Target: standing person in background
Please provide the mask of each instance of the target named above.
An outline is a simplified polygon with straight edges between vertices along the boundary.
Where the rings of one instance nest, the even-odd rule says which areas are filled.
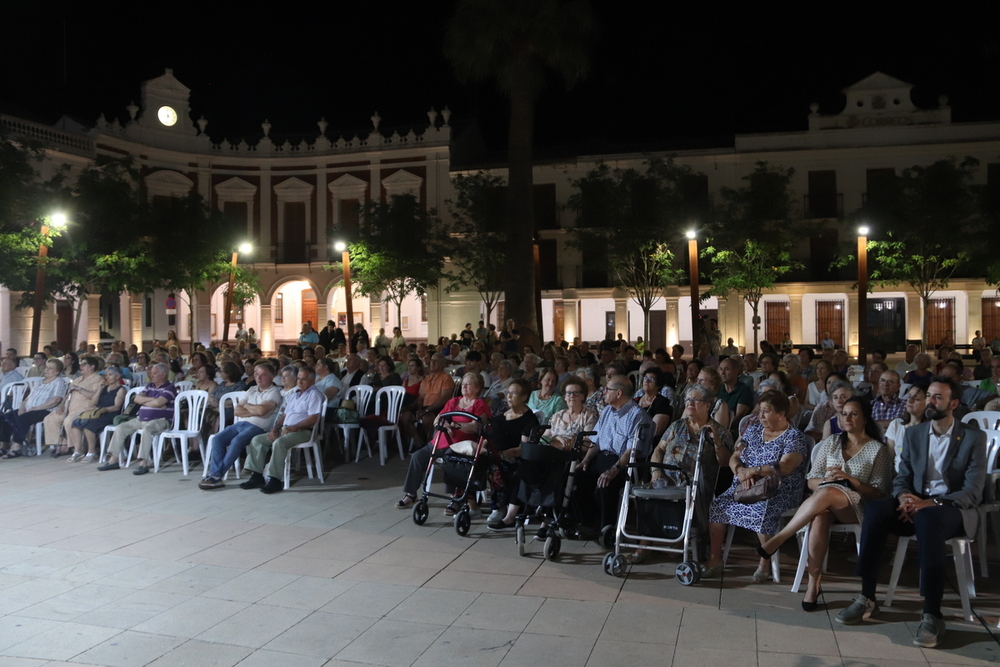
[[[350,352],[357,353],[364,349],[370,348],[370,339],[368,334],[361,322],[357,322],[354,326],[355,330],[351,336],[349,348],[350,348]]]
[[[381,356],[388,356],[391,343],[389,338],[385,334],[385,328],[379,328],[379,334],[375,339],[374,346],[376,355]]]
[[[518,341],[520,337],[519,331],[515,326],[515,321],[512,319],[508,319],[503,330],[499,336],[499,340],[503,347],[503,352],[508,355],[517,353],[519,349]]]

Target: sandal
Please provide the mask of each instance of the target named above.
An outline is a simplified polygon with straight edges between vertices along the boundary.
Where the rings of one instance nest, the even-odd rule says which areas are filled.
[[[406,509],[410,507],[416,500],[416,495],[406,494],[394,505],[398,509]]]
[[[78,453],[74,453],[67,458],[67,462],[72,463],[79,462],[83,457],[84,456]]]
[[[4,459],[13,459],[18,458],[22,456],[21,450],[11,450],[1,457]]]
[[[772,581],[772,574],[770,568],[766,569],[757,568],[751,578],[751,584],[760,584]]]
[[[461,510],[464,504],[464,499],[456,498],[449,503],[444,510],[444,515],[448,517],[452,517]]]
[[[724,565],[721,561],[714,566],[710,566],[703,564],[699,566],[702,578],[711,578],[718,577],[723,571]]]
[[[81,462],[85,464],[90,463],[94,463],[96,458],[94,453],[89,453],[84,455]]]

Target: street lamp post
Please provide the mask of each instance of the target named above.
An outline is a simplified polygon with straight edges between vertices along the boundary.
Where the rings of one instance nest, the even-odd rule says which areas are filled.
[[[342,241],[335,242],[335,249],[342,253],[342,259],[347,315],[347,325],[348,329],[346,335],[349,342],[353,332],[354,322],[350,268],[350,255],[348,245]],[[357,350],[351,350],[349,345],[349,352],[354,352]]]
[[[38,250],[38,264],[34,297],[32,327],[30,348],[32,356],[38,352],[42,311],[44,307],[45,281],[45,265],[48,253],[48,247],[44,238]],[[41,236],[46,237],[49,232],[49,225],[56,228],[63,228],[67,222],[66,216],[61,213],[55,213],[47,219],[43,219],[41,227]]]
[[[698,244],[696,231],[692,229],[685,233],[688,240],[689,268],[689,276],[691,299],[692,338],[693,358],[697,358],[698,351],[700,316],[699,285],[698,252]]]
[[[862,366],[867,366],[867,306],[868,284],[867,253],[867,246],[869,230],[868,226],[860,226],[858,230],[857,251],[858,257],[858,363]]]
[[[244,243],[239,246],[238,250],[232,253],[231,264],[231,270],[229,274],[228,287],[225,300],[224,317],[224,327],[222,341],[227,343],[230,329],[235,275],[235,271],[238,260],[238,254],[241,252],[245,254],[249,253],[252,248],[249,243]]]

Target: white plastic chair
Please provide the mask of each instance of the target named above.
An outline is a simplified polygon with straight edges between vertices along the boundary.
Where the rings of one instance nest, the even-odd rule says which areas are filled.
[[[286,491],[290,488],[291,460],[293,452],[301,451],[304,456],[309,479],[313,479],[313,464],[315,463],[316,476],[321,484],[325,484],[322,471],[322,454],[320,444],[323,432],[325,417],[325,406],[312,429],[310,439],[303,443],[291,447],[288,451],[285,460],[283,480],[283,487]]]
[[[165,441],[171,440],[174,448],[175,456],[182,461],[183,475],[189,475],[188,444],[188,439],[197,439],[201,449],[200,432],[209,394],[202,390],[187,390],[179,393],[176,398],[174,408],[173,428],[164,431],[155,437],[153,443],[153,457],[154,471],[158,472],[160,459]],[[187,422],[186,429],[182,423],[182,407],[187,404]]]
[[[22,381],[30,388],[32,388],[37,385],[42,383],[44,381],[44,377],[29,377],[31,378],[26,378]]]
[[[24,381],[19,381],[8,384],[4,389],[0,401],[0,406],[7,404],[8,396],[10,399],[10,408],[16,411],[21,405],[28,390],[28,383]]]
[[[946,544],[952,547],[952,554],[954,559],[956,572],[956,581],[962,605],[963,615],[967,620],[974,622],[976,619],[971,610],[970,598],[976,597],[971,548],[972,540],[964,536],[947,540]],[[910,542],[916,540],[916,536],[899,536],[895,559],[884,603],[884,607],[890,607],[894,598],[895,591],[905,558],[907,548]]]
[[[390,423],[388,425],[379,427],[378,434],[380,457],[380,465],[385,465],[387,454],[387,439],[390,432],[394,431],[401,460],[405,458],[401,434],[398,427],[398,420],[406,390],[400,386],[390,386],[379,389],[373,397],[374,405],[379,406],[384,396],[387,401],[388,408],[385,417]],[[363,441],[367,443],[367,434],[364,430],[360,430],[358,449],[358,457]]]
[[[173,383],[179,394],[184,392],[193,390],[194,381],[183,380]]]
[[[987,430],[993,430],[1000,429],[1000,411],[974,411],[966,414],[962,418],[962,423],[976,423],[980,429]]]
[[[641,387],[641,372],[637,370],[627,373],[627,377],[632,384],[633,390],[638,391]]]
[[[907,393],[912,385],[905,383],[901,383],[900,388],[899,397],[904,399],[907,397]]]
[[[770,559],[772,576],[775,583],[780,583],[780,566],[779,549],[772,554]],[[723,568],[727,561],[736,527],[730,524],[728,525],[723,557]]]
[[[213,449],[215,437],[230,425],[227,421],[227,408],[234,410],[237,406],[246,396],[248,392],[244,391],[234,391],[223,395],[220,400],[219,409],[218,431],[209,436],[207,443],[200,443],[200,447],[204,466],[203,477],[207,477],[209,473],[210,460]],[[241,465],[238,458],[234,463],[235,478],[240,480],[239,470]],[[242,419],[234,416],[233,424]]]
[[[356,385],[347,389],[344,395],[344,400],[354,400],[360,418],[366,417],[374,389],[369,385]],[[360,455],[361,439],[360,433],[361,429],[360,423],[340,423],[335,425],[339,432],[345,459],[345,461],[349,461],[349,454],[352,438],[352,432],[358,431],[358,449],[356,457],[356,463]],[[371,458],[370,445],[367,452]]]
[[[99,462],[103,464],[106,460],[106,453],[108,445],[113,434],[117,427],[116,425],[109,425],[105,427],[100,436],[100,453]],[[134,387],[127,392],[123,406],[123,412],[134,402],[134,398],[143,391],[143,387]],[[138,431],[132,435],[129,451],[130,453],[133,445],[142,434]],[[122,461],[122,467],[128,467],[128,461]]]
[[[149,383],[147,371],[133,371],[131,383],[132,387],[144,387]]]

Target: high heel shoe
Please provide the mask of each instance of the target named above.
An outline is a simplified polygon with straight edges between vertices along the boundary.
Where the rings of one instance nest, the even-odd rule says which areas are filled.
[[[815,601],[809,602],[803,599],[801,605],[803,611],[810,612],[814,611],[818,608],[820,604],[819,599],[823,594],[822,588],[817,592],[817,598]]]
[[[771,559],[775,552],[769,553],[764,550],[762,546],[758,546],[756,549],[757,554],[762,558],[767,560]]]

